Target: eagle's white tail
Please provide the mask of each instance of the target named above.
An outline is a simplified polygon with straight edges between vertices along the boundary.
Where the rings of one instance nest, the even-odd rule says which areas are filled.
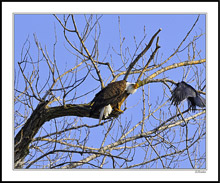
[[[105,108],[106,107],[103,107],[100,112],[99,120],[99,124],[100,124],[103,117],[104,112]]]
[[[100,124],[103,117],[104,115],[104,118],[107,118],[112,111],[112,108],[110,104],[106,106],[101,109],[99,119],[99,124]]]

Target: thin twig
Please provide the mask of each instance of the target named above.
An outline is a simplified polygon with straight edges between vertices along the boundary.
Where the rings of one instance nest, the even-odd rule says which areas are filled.
[[[128,76],[129,75],[131,70],[138,61],[148,50],[151,46],[155,38],[162,29],[160,28],[154,35],[146,46],[144,50],[136,57],[134,61],[130,63],[129,67],[123,79],[126,80],[127,80]]]

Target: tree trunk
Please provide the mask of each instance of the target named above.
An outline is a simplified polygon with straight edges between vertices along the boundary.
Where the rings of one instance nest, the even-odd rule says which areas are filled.
[[[25,157],[29,154],[29,146],[32,141],[34,137],[45,122],[58,117],[68,116],[89,117],[90,111],[90,105],[88,104],[68,104],[64,107],[65,106],[60,106],[48,108],[47,106],[49,102],[50,101],[45,101],[47,102],[40,102],[30,117],[19,132],[18,133],[15,138],[14,155],[14,167],[17,168],[22,168],[23,166],[23,161]],[[114,117],[118,117],[121,113],[119,112],[113,111],[109,117],[109,118]],[[99,117],[99,113],[95,113],[91,118],[95,118],[98,119]]]

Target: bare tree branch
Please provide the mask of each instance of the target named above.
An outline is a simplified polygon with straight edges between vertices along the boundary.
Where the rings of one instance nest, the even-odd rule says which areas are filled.
[[[14,110],[14,168],[37,168],[48,169],[92,168],[181,168],[183,163],[190,168],[204,168],[206,163],[205,141],[206,129],[206,108],[197,108],[194,114],[187,108],[184,102],[177,106],[171,105],[170,97],[172,89],[181,79],[192,84],[199,93],[205,95],[206,91],[205,64],[206,60],[201,53],[205,50],[199,50],[197,42],[205,33],[193,35],[193,40],[187,40],[199,21],[199,15],[181,41],[166,59],[162,59],[164,54],[159,52],[159,35],[160,29],[151,37],[149,43],[145,45],[146,31],[144,25],[143,29],[144,33],[139,42],[134,35],[135,46],[126,45],[126,38],[121,35],[122,30],[120,17],[118,18],[119,28],[119,38],[120,46],[115,47],[111,50],[109,46],[103,55],[100,49],[102,42],[100,42],[102,23],[101,18],[106,15],[54,15],[53,16],[61,30],[54,27],[54,42],[46,46],[42,46],[35,33],[32,40],[28,36],[21,49],[21,56],[15,64]],[[100,87],[104,88],[105,84],[113,82],[120,78],[127,80],[129,75],[138,84],[142,91],[129,96],[123,103],[124,112],[113,111],[107,119],[102,120],[101,124],[97,123],[101,111],[97,111],[90,117],[91,106],[90,102]],[[60,40],[59,35],[63,36],[64,44],[63,48],[71,56],[69,60],[61,59],[58,51]],[[181,71],[178,79],[167,71]],[[121,61],[118,65],[114,63],[115,56],[121,57]],[[30,50],[33,41],[35,50]],[[152,44],[157,36],[156,45]],[[167,62],[172,58],[172,63]],[[175,55],[178,60],[173,59]],[[150,50],[149,54],[145,53]]]
[[[154,35],[146,46],[144,50],[136,57],[134,61],[131,62],[128,68],[128,70],[127,70],[125,75],[123,79],[126,80],[127,80],[129,74],[131,70],[141,57],[148,51],[152,44],[155,38],[159,33],[162,29],[159,29]]]
[[[206,59],[202,59],[202,60],[193,61],[189,61],[178,63],[176,63],[161,69],[158,71],[157,71],[151,75],[147,77],[147,78],[143,80],[138,82],[139,87],[144,85],[146,84],[152,79],[158,75],[162,73],[171,69],[177,68],[178,67],[190,65],[199,64],[206,62]]]

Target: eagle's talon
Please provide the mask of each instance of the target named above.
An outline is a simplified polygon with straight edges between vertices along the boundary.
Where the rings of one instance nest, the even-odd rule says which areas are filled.
[[[114,110],[118,112],[123,113],[124,111],[120,109],[116,108]]]
[[[138,84],[132,83],[130,83],[125,80],[122,80],[120,81],[113,82],[109,84],[95,95],[94,99],[90,102],[90,106],[91,108],[90,112],[90,116],[97,112],[100,112],[99,119],[100,120],[99,123],[100,125],[100,122],[103,118],[104,116],[104,119],[108,117],[113,111],[116,115],[122,114],[124,111],[120,109],[120,108],[122,104],[129,95],[135,93],[138,87]]]

